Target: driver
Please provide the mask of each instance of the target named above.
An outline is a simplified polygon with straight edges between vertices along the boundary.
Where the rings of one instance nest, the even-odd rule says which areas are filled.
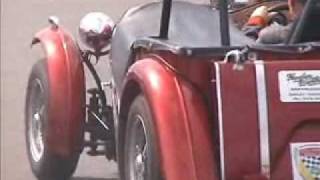
[[[269,13],[267,6],[261,6],[254,11],[246,24],[243,29],[246,35],[252,37],[256,39],[258,43],[269,44],[275,44],[284,43],[290,32],[293,23],[289,23],[289,24],[285,26],[281,25],[276,22],[270,24],[269,22],[277,13]],[[292,22],[296,20],[301,14],[303,10],[305,4],[307,0],[288,0],[289,12],[289,20]]]

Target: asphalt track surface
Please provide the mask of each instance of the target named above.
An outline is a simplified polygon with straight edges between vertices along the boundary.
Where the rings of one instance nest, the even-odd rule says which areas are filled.
[[[30,44],[34,33],[48,25],[47,18],[52,15],[58,16],[62,25],[69,30],[72,34],[76,35],[78,25],[82,16],[88,12],[93,11],[100,11],[109,14],[114,20],[118,20],[122,13],[131,6],[150,1],[148,0],[1,0],[1,180],[36,180],[31,172],[26,153],[24,134],[24,107],[25,91],[28,77],[32,66],[37,60],[30,50]],[[117,166],[115,162],[109,162],[103,157],[90,157],[83,153],[74,176],[73,180],[114,180],[118,178]],[[107,59],[103,59],[98,63],[99,70],[102,74],[103,80],[107,80],[110,76],[107,64]],[[89,79],[89,85],[91,84]]]

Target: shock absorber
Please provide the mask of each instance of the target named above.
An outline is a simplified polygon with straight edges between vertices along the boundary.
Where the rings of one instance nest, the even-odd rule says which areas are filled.
[[[85,145],[90,148],[89,155],[105,155],[109,159],[115,159],[115,137],[114,130],[113,111],[111,106],[107,104],[106,96],[102,86],[106,85],[111,87],[110,83],[105,84],[101,82],[101,80],[98,74],[93,65],[90,61],[90,56],[95,54],[88,52],[83,52],[83,61],[88,68],[98,88],[93,88],[88,90],[89,98],[89,103],[87,106],[87,115],[86,130],[89,134],[89,141],[87,141]],[[104,146],[104,150],[97,150],[100,145]]]
[[[99,144],[98,145],[98,140],[99,138],[97,133],[97,129],[99,126],[99,124],[96,119],[99,118],[101,119],[101,113],[99,113],[99,93],[97,89],[95,88],[93,88],[88,90],[89,98],[89,104],[87,108],[87,115],[86,130],[89,134],[89,141],[87,142],[87,146],[90,147],[88,154],[93,155],[97,155],[98,153],[97,149]]]
[[[87,118],[86,129],[89,134],[89,140],[86,144],[90,149],[87,154],[94,156],[99,155],[106,155],[109,160],[115,157],[114,142],[114,129],[112,111],[112,107],[107,105],[103,106],[101,102],[100,94],[99,89],[93,88],[88,90],[88,94],[90,95],[89,101],[89,105],[87,107],[87,112],[88,116]],[[98,150],[98,146],[104,146],[105,150]]]

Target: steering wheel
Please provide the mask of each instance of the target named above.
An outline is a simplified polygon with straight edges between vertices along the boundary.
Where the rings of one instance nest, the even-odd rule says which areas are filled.
[[[285,25],[284,26],[288,24],[289,22],[289,20],[286,14],[289,14],[287,13],[282,12],[285,11],[289,12],[289,7],[287,3],[283,3],[272,6],[268,10],[269,14],[271,14],[271,17],[268,24],[277,23],[281,25]]]

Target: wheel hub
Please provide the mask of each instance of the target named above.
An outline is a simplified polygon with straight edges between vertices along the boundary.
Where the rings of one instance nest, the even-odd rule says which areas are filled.
[[[42,95],[43,89],[40,80],[36,80],[33,87],[31,97],[30,96],[31,100],[30,106],[31,104],[31,115],[29,123],[29,132],[30,150],[33,160],[37,162],[40,160],[44,152],[44,146],[42,129],[43,125],[42,115],[44,108],[44,106],[42,100]]]
[[[137,179],[139,180],[143,180],[144,178],[145,164],[143,155],[139,147],[137,145],[136,147],[138,152],[135,159],[135,171],[137,175]]]
[[[145,129],[143,122],[142,117],[138,116],[135,121],[135,122],[132,127],[131,132],[131,148],[129,157],[130,159],[130,179],[133,180],[143,180],[147,178],[147,161],[146,163],[147,158],[146,154],[147,150],[147,139]]]

